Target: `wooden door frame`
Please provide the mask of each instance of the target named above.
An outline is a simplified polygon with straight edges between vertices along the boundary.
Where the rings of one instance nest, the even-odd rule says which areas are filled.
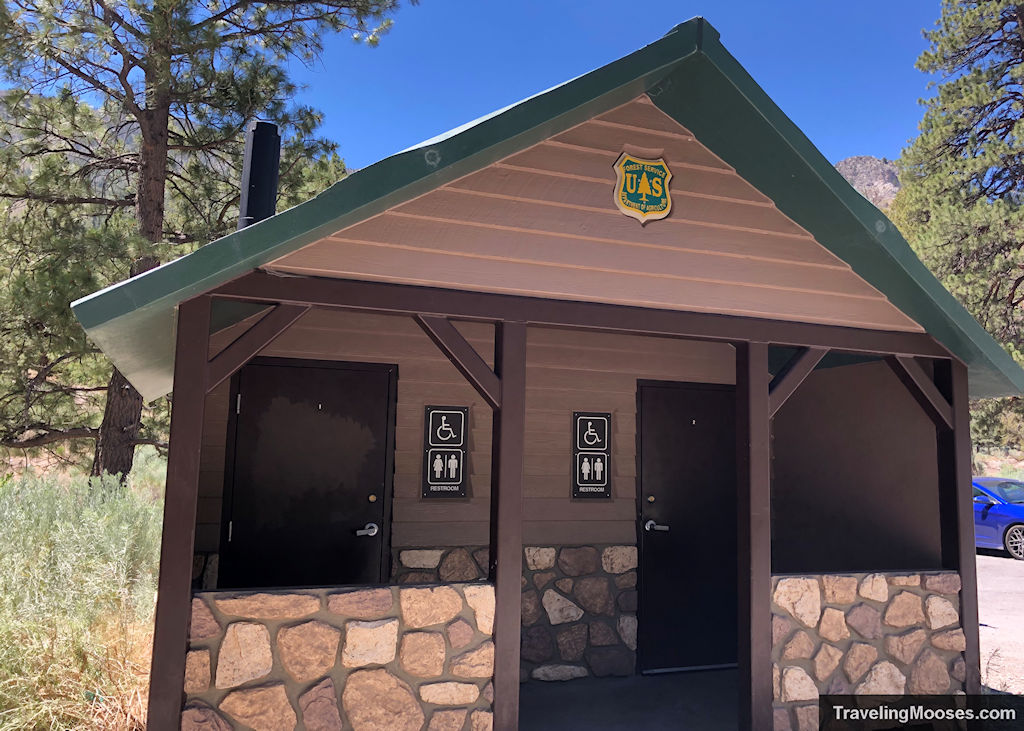
[[[731,391],[736,399],[736,386],[732,384],[637,378],[636,383],[636,419],[635,452],[636,480],[635,486],[636,500],[636,509],[637,583],[638,596],[637,617],[638,625],[642,620],[642,589],[644,582],[643,541],[643,516],[644,500],[642,487],[643,483],[643,435],[642,422],[643,410],[641,394],[642,389],[646,387],[674,388],[680,390],[723,391]],[[637,674],[644,674],[640,667],[641,647],[638,641],[637,650]],[[696,671],[711,668],[694,667],[677,669],[681,671],[691,670]],[[664,671],[674,672],[676,669]]]
[[[390,582],[391,564],[391,528],[393,513],[393,494],[397,405],[397,384],[400,368],[395,364],[359,362],[260,356],[253,358],[231,376],[220,531],[219,536],[219,552],[223,564],[223,555],[227,545],[228,527],[232,519],[235,467],[237,444],[238,412],[235,406],[238,397],[242,372],[247,366],[261,366],[350,370],[388,373],[389,377],[385,441],[385,473],[381,499],[383,503],[381,534],[381,547],[376,584]],[[261,588],[295,588],[291,587],[257,587]]]

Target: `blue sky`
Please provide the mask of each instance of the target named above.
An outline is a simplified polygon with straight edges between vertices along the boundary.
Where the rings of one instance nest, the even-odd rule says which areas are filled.
[[[932,27],[940,14],[939,0],[863,0],[853,3],[799,0],[711,2],[649,2],[542,0],[497,3],[484,0],[422,0],[420,5],[400,8],[392,31],[373,50],[342,36],[328,38],[322,60],[310,69],[295,63],[291,69],[294,80],[306,87],[297,99],[325,112],[324,136],[336,141],[350,168],[359,168],[489,112],[612,61],[664,35],[674,24],[702,14],[720,31],[724,45],[832,162],[858,153],[895,158],[916,131],[922,110],[917,101],[928,94],[928,78],[913,66],[926,44],[921,29]]]

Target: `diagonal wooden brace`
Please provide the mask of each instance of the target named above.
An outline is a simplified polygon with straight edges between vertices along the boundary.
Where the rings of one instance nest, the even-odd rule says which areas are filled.
[[[781,407],[827,354],[830,350],[819,348],[804,348],[796,354],[772,380],[769,387],[769,418],[774,417]]]
[[[287,329],[311,308],[308,306],[280,304],[267,314],[210,361],[208,365],[207,394],[241,368],[261,350]]]
[[[918,362],[912,357],[895,355],[886,358],[886,362],[915,399],[940,429],[949,430],[953,429],[954,419],[952,406]]]
[[[446,317],[415,314],[414,318],[417,323],[491,407],[497,409],[501,409],[501,383],[499,378],[478,353]]]

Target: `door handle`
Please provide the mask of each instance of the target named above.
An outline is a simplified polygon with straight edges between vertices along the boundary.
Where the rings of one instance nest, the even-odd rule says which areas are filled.
[[[647,520],[644,525],[645,531],[660,531],[665,532],[670,530],[670,527],[667,525],[658,524],[653,520]]]
[[[355,531],[355,536],[364,536],[373,537],[379,532],[379,528],[376,523],[370,522],[365,525],[363,529],[359,529]]]

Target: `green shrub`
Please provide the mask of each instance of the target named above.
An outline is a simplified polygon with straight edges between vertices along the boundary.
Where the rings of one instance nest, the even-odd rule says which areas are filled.
[[[143,458],[138,475],[123,486],[114,479],[22,476],[0,480],[0,731],[29,729],[108,728],[142,728],[160,532],[160,460]]]

